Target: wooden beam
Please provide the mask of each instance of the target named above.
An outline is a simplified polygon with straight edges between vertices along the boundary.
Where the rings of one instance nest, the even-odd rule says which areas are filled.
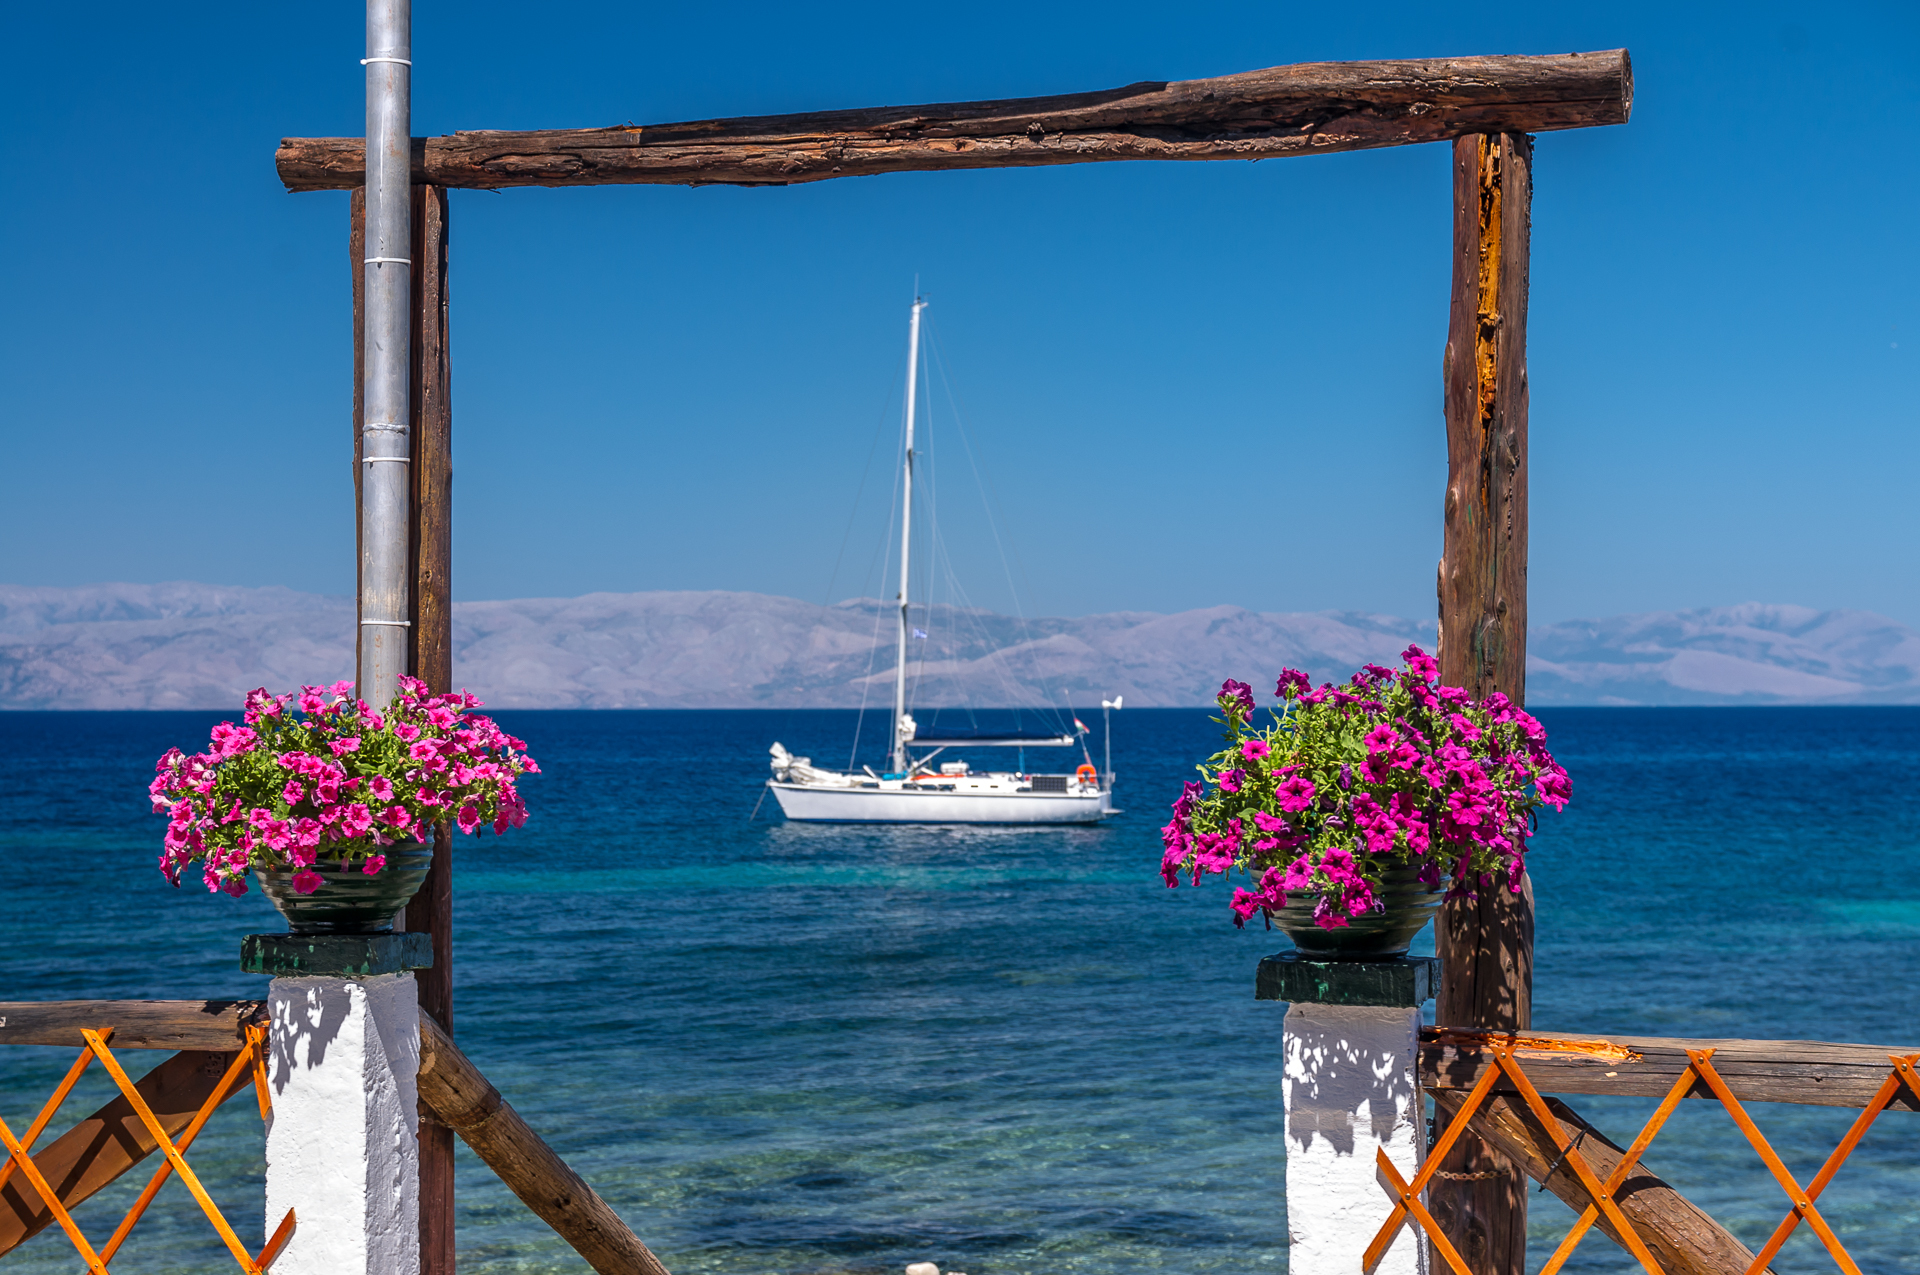
[[[664,1266],[593,1189],[543,1142],[434,1022],[422,1016],[419,1082],[420,1098],[443,1123],[451,1127],[524,1203],[602,1275],[668,1275]]]
[[[1667,1275],[1747,1275],[1755,1255],[1707,1214],[1647,1168],[1645,1154],[1613,1198]],[[1591,1202],[1574,1175],[1561,1163],[1558,1148],[1521,1100],[1495,1095],[1470,1119],[1469,1128],[1522,1168],[1532,1180],[1542,1183],[1578,1214]],[[1580,1137],[1579,1151],[1602,1183],[1614,1171],[1626,1153],[1566,1105],[1552,1098],[1546,1101],[1565,1137]],[[1436,1110],[1443,1122],[1452,1119],[1464,1103],[1464,1092],[1440,1091],[1435,1094]],[[1594,1227],[1618,1244],[1621,1238],[1603,1213]]]
[[[1892,1047],[1789,1040],[1686,1039],[1622,1036],[1601,1037],[1529,1031],[1524,1037],[1541,1045],[1516,1053],[1536,1088],[1548,1092],[1663,1097],[1688,1066],[1686,1048],[1714,1048],[1713,1065],[1739,1100],[1861,1108],[1871,1100],[1891,1069],[1890,1055],[1920,1052],[1917,1046]],[[1468,1037],[1438,1029],[1423,1030],[1418,1062],[1423,1087],[1438,1090],[1469,1088],[1492,1065],[1491,1054]],[[1920,1103],[1903,1087],[1889,1109],[1920,1110]],[[1697,1083],[1688,1098],[1712,1099],[1711,1091]],[[1496,1085],[1497,1092],[1514,1092],[1504,1077]]]
[[[410,440],[414,486],[411,546],[413,559],[410,671],[438,694],[452,689],[450,356],[448,342],[448,200],[444,187],[413,186],[413,330]],[[415,973],[421,1011],[451,1030],[453,1016],[451,848],[449,830],[444,820],[435,826],[433,856],[426,880],[406,910],[406,929],[432,935],[434,966]],[[455,1275],[454,1131],[428,1114],[421,1120],[419,1198],[422,1275]]]
[[[236,1051],[246,1044],[241,1024],[265,1021],[265,1002],[256,1000],[119,1000],[105,1001],[0,1002],[0,1045],[34,1045],[85,1048],[81,1028],[113,1029],[113,1049],[143,1049]]]
[[[1439,657],[1442,681],[1484,697],[1496,691],[1523,703],[1526,646],[1527,444],[1526,330],[1531,186],[1531,137],[1505,132],[1460,138],[1454,142],[1454,220],[1452,293],[1443,382],[1450,473],[1443,511],[1444,542],[1439,574]],[[1436,921],[1436,952],[1443,964],[1435,1020],[1442,1025],[1512,1030],[1530,1026],[1534,914],[1530,876],[1515,893],[1502,880],[1443,906]],[[1521,1275],[1525,1260],[1526,1187],[1513,1165],[1485,1142],[1470,1135],[1458,1142],[1432,1192],[1432,1211],[1477,1273]]]
[[[32,1153],[36,1165],[68,1209],[74,1208],[144,1160],[158,1146],[124,1094],[117,1097],[54,1141]],[[135,1087],[170,1137],[176,1138],[189,1126],[201,1105],[211,1096],[232,1060],[232,1053],[191,1050],[175,1054],[136,1082]],[[0,1189],[0,1254],[5,1254],[54,1222],[50,1209],[21,1173],[14,1173]],[[131,1046],[137,1026],[132,1022],[118,1029],[111,1043],[117,1050]],[[235,1085],[226,1100],[252,1091],[251,1083]],[[142,1002],[67,1002],[63,1004],[138,1005]],[[197,1005],[201,1002],[145,1002],[149,1005]],[[67,1043],[64,1039],[29,1043]],[[1,1013],[15,1008],[0,1004]]]
[[[887,172],[1019,167],[1132,160],[1251,160],[1450,140],[1467,134],[1539,132],[1627,122],[1632,102],[1632,71],[1626,49],[1605,52],[1302,64],[1182,82],[1146,82],[1111,90],[1038,98],[828,111],[815,113],[575,130],[465,132],[414,141],[414,181],[446,187],[569,186],[614,184],[781,185]],[[364,141],[358,138],[287,138],[275,160],[288,190],[350,189],[364,182]]]

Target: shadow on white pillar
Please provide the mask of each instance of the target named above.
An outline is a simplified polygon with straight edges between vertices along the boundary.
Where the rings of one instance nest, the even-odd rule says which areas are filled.
[[[411,972],[362,978],[312,977],[274,978],[269,992],[272,1108],[267,1134],[266,1212],[270,1227],[291,1207],[297,1214],[296,1234],[274,1267],[274,1275],[419,1275],[417,1097],[419,1026],[416,986]]]
[[[1377,1179],[1376,1151],[1383,1148],[1404,1178],[1412,1179],[1425,1155],[1425,1116],[1415,1070],[1420,1009],[1295,1003],[1289,1006],[1283,1027],[1290,1275],[1360,1275],[1362,1256],[1393,1206]],[[1412,1227],[1406,1227],[1375,1270],[1375,1275],[1426,1275],[1426,1249]]]

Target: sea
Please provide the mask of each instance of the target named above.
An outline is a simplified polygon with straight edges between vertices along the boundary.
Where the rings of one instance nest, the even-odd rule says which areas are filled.
[[[676,1275],[887,1275],[921,1260],[970,1275],[1099,1275],[1287,1271],[1280,1005],[1253,999],[1256,962],[1286,945],[1277,933],[1233,927],[1223,883],[1168,890],[1157,872],[1165,807],[1219,737],[1205,710],[1124,710],[1111,718],[1121,817],[1099,827],[1045,829],[796,825],[762,797],[771,742],[838,766],[853,744],[851,711],[511,711],[499,715],[544,767],[525,787],[532,821],[503,837],[455,838],[455,1036],[511,1104],[613,1205]],[[1547,709],[1540,714],[1574,785],[1567,811],[1543,814],[1531,859],[1538,902],[1535,1026],[1568,1032],[1815,1039],[1920,1048],[1920,708]],[[239,900],[164,883],[155,866],[163,827],[143,791],[162,750],[202,744],[221,713],[0,713],[6,767],[0,828],[0,1000],[262,996],[266,981],[237,968],[242,935],[284,928],[257,892]],[[1865,1273],[1920,1272],[1920,1115],[1893,1111],[1876,1124],[1819,1204]],[[1783,1215],[1787,1198],[1717,1104],[1688,1102],[1646,1154],[1646,1163],[1754,1247]],[[458,1265],[472,1275],[588,1270],[462,1146],[458,1168]],[[263,1136],[252,1101],[225,1106],[188,1156],[243,1239],[261,1243]],[[115,1275],[230,1270],[232,1260],[176,1181],[114,1262]],[[1848,1110],[1755,1103],[1755,1120],[1804,1183],[1853,1120]],[[21,1131],[72,1059],[71,1050],[0,1048],[0,1116]],[[1621,1144],[1634,1137],[1653,1100],[1570,1096],[1570,1103]],[[4,1258],[6,1275],[81,1269],[56,1227]],[[1533,1194],[1529,1241],[1536,1268],[1573,1219],[1551,1195]],[[77,1212],[100,1242],[144,1180],[130,1174]],[[1596,1231],[1566,1269],[1623,1273],[1638,1266]],[[1804,1225],[1774,1267],[1782,1275],[1833,1269]],[[66,1109],[77,1116],[108,1100],[109,1089],[94,1067]]]

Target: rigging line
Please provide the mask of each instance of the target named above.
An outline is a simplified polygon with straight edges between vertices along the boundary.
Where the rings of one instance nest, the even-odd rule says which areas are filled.
[[[1034,691],[1016,678],[1005,657],[1004,644],[987,631],[983,616],[992,614],[979,607],[970,596],[955,566],[949,537],[940,534],[937,538],[942,570],[939,577],[950,593],[950,626],[956,634],[965,629],[981,655],[966,662],[976,668],[984,666],[999,683],[1001,698],[996,702],[1013,713],[1015,729],[1023,729],[1022,712],[1034,707]],[[971,695],[962,707],[969,723],[978,729],[979,717]],[[1048,716],[1055,716],[1050,701],[1042,697],[1039,704],[1048,710]],[[963,685],[956,677],[956,686]]]
[[[983,509],[999,555],[1023,642],[1032,642],[1020,588],[1013,579],[1013,568],[1008,559],[1008,548],[1000,526],[1005,520],[1005,512],[972,447],[947,367],[938,347],[933,333],[929,332],[929,348],[941,372],[941,382],[953,407],[956,424],[982,499]],[[1032,594],[1032,584],[1016,546],[1013,552],[1028,594]],[[1051,705],[1050,690],[1046,698]]]
[[[862,695],[847,769],[850,773],[854,768],[860,736],[863,730],[865,712],[872,687],[873,667],[877,657],[879,627],[887,606],[883,599],[875,598],[873,631],[870,636],[867,670],[861,681]],[[881,588],[883,589],[888,567],[891,563],[891,527],[900,502],[903,465],[897,465],[891,490],[888,517],[876,557],[881,557]],[[904,436],[895,455],[904,462]],[[863,589],[871,580],[872,561],[870,561],[868,578],[862,582]]]
[[[866,482],[870,475],[872,461],[890,413],[890,407],[883,407],[877,422],[849,510],[849,518],[820,604],[823,611],[831,606],[838,573],[851,537],[851,533],[857,520]],[[890,389],[886,401],[890,406],[900,382],[900,374],[896,371],[893,385]],[[783,721],[790,727],[793,720],[793,710],[789,709]],[[855,736],[856,751],[859,731],[857,720]]]
[[[982,658],[998,676],[1006,699],[1006,706],[1014,709],[1017,728],[1021,699],[1032,694],[1030,690],[1023,691],[1013,678],[1004,655],[1004,650],[986,630],[969,595],[953,570],[950,553],[947,558],[947,572],[949,587],[955,596],[965,604],[963,611],[956,611],[956,627],[959,614],[963,614],[970,623],[984,654]],[[969,720],[974,720],[970,707]]]
[[[895,400],[903,374],[897,371],[888,393],[887,404],[878,419],[853,500],[848,521],[833,567],[822,606],[830,605],[837,574],[859,513],[859,505],[871,468],[871,463],[891,412],[891,403]]]
[[[1005,520],[1004,507],[979,463],[964,425],[964,418],[938,342],[937,332],[929,324],[926,339],[930,356],[939,370],[941,382],[952,406],[954,420],[982,497],[983,507],[1001,559],[1023,644],[1027,651],[1029,671],[1048,706],[1049,715],[1054,715],[1050,681],[1040,672],[1031,631],[1019,590],[1014,581],[1012,565],[1008,561],[1008,548],[1000,530],[1000,522]],[[1028,593],[1032,593],[1032,583],[1023,558],[1016,544],[1012,551]],[[1001,511],[997,520],[995,516],[996,507]]]

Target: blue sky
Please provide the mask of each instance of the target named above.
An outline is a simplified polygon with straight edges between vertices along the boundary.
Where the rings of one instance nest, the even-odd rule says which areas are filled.
[[[452,193],[457,597],[485,598],[653,589],[739,588],[821,600],[875,591],[909,296],[918,276],[947,379],[998,502],[1025,609],[1054,615],[1207,606],[1431,614],[1445,458],[1439,400],[1449,226],[1446,148],[1432,146],[1299,160],[898,175],[769,190],[652,187]],[[1920,321],[1914,5],[1491,4],[1463,14],[1432,4],[843,6],[421,3],[415,7],[415,131],[578,126],[1073,91],[1306,60],[1630,48],[1638,86],[1632,124],[1539,138],[1531,317],[1533,612],[1540,621],[1751,600],[1868,608],[1919,625],[1916,405]],[[283,193],[271,165],[278,137],[361,133],[361,8],[340,5],[25,7],[8,22],[17,57],[3,86],[15,175],[1,204],[0,401],[11,479],[0,517],[10,583],[190,580],[347,593],[353,583],[346,195]],[[972,601],[1002,609],[1013,602],[945,401],[935,398],[942,530]]]

